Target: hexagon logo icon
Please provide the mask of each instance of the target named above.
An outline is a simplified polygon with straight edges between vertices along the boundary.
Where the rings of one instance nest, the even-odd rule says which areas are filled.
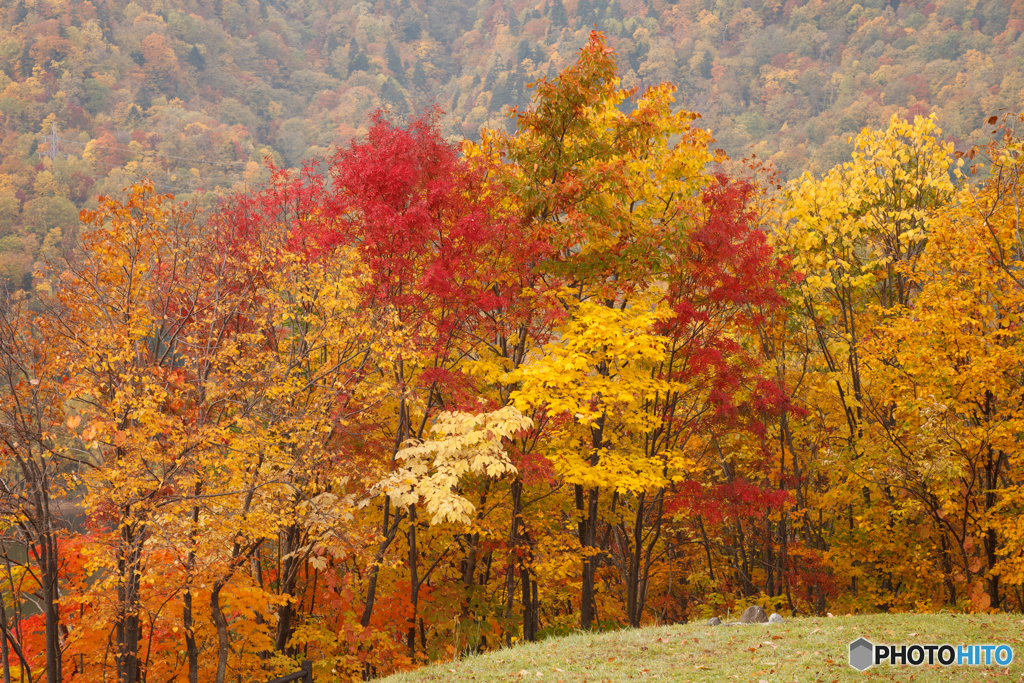
[[[873,665],[873,644],[865,638],[861,637],[849,644],[849,662],[850,666],[859,671],[864,671]]]

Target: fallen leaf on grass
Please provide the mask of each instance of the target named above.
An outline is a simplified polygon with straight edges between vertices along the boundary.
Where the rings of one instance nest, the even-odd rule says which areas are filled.
[[[652,642],[659,643],[668,643],[672,642],[670,638],[662,637],[657,637],[659,638],[655,638]]]
[[[812,631],[811,630],[811,634],[815,634],[820,632],[822,630],[819,628],[817,628]]]
[[[782,639],[783,637],[779,635],[773,635],[771,640],[775,640]]]

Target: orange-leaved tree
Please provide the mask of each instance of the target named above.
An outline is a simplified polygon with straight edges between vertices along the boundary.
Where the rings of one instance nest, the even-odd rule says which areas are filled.
[[[988,149],[990,164],[988,179],[976,186],[966,185],[933,219],[928,242],[913,271],[904,271],[921,291],[913,300],[885,320],[866,347],[866,364],[879,388],[864,405],[877,423],[877,440],[887,468],[874,477],[864,472],[863,479],[877,485],[882,482],[900,492],[903,506],[927,521],[918,537],[927,550],[931,571],[920,571],[921,585],[909,585],[909,594],[923,603],[968,606],[979,611],[1022,606],[1021,537],[1016,520],[1022,506],[1017,483],[1020,407],[1024,392],[1019,370],[1024,357],[1020,326],[1024,308],[1024,279],[1019,271],[1024,258],[1020,235],[1021,141],[1008,132]]]

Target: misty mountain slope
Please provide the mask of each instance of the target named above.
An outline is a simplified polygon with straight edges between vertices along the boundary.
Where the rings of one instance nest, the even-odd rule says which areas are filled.
[[[892,114],[936,113],[943,130],[961,147],[985,140],[984,117],[1021,108],[1024,91],[1024,0],[952,0],[857,4],[849,0],[778,3],[640,0],[501,0],[475,3],[470,0],[287,1],[265,0],[19,0],[0,13],[0,253],[0,275],[18,282],[41,252],[57,248],[77,222],[77,210],[98,193],[114,192],[147,174],[163,189],[187,196],[242,188],[265,181],[264,156],[283,166],[297,166],[365,132],[369,114],[382,106],[401,117],[436,103],[447,135],[475,137],[481,127],[511,126],[508,108],[528,105],[532,80],[553,76],[570,61],[595,25],[617,51],[622,83],[639,88],[665,80],[677,83],[679,105],[698,112],[731,157],[752,154],[773,161],[785,178],[827,169],[849,153],[848,136],[864,127],[882,127]]]

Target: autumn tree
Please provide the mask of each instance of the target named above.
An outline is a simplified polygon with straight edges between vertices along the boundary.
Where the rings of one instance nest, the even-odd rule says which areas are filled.
[[[1021,543],[1005,520],[1019,514],[1020,502],[1014,491],[1016,414],[1022,391],[1017,371],[1021,349],[1018,326],[1021,306],[1019,219],[1016,197],[1020,180],[1020,142],[1006,128],[1004,139],[988,148],[991,161],[988,180],[976,186],[966,185],[934,216],[927,246],[913,271],[903,268],[921,293],[884,322],[867,347],[869,368],[880,390],[866,402],[889,468],[882,483],[897,488],[914,502],[901,504],[920,513],[929,523],[925,526],[935,569],[922,577],[935,583],[916,587],[916,593],[939,603],[935,592],[941,582],[947,605],[961,604],[966,596],[975,609],[1005,609],[1008,591],[1019,590],[1021,574],[1011,568]],[[873,481],[868,471],[861,478]]]
[[[225,680],[230,667],[242,674],[287,666],[293,628],[294,584],[265,585],[257,552],[266,543],[294,534],[289,550],[299,564],[330,547],[349,545],[336,526],[364,487],[359,461],[336,456],[351,435],[349,418],[374,397],[361,389],[377,334],[359,311],[359,259],[321,245],[314,260],[303,248],[298,224],[255,226],[219,216],[201,228],[187,210],[143,184],[130,189],[125,199],[106,199],[98,211],[82,215],[90,222],[81,254],[56,273],[43,296],[44,311],[34,329],[50,348],[60,349],[61,393],[50,397],[49,411],[70,411],[59,453],[76,465],[94,526],[86,572],[100,570],[103,579],[77,587],[66,599],[91,619],[72,630],[72,658],[82,676],[106,671],[105,648],[95,645],[112,634],[117,679],[131,682],[151,675],[176,676],[182,667],[190,680]],[[181,644],[185,660],[165,655]],[[251,609],[242,620],[233,615],[241,604]],[[286,635],[274,637],[267,631],[274,623]]]
[[[84,503],[88,511],[103,520],[104,531],[100,535],[110,552],[99,564],[109,571],[102,584],[115,594],[109,605],[117,678],[127,683],[143,678],[140,646],[146,624],[142,597],[148,545],[159,510],[171,503],[182,469],[179,459],[196,445],[184,424],[177,423],[165,405],[175,399],[174,348],[164,344],[170,316],[175,316],[174,291],[192,262],[182,257],[195,245],[195,230],[185,210],[166,206],[167,198],[154,195],[152,186],[134,188],[124,202],[109,199],[100,210],[85,216],[94,228],[84,236],[84,253],[55,274],[51,294],[45,298],[48,313],[41,322],[41,334],[64,348],[65,398],[74,409],[67,425],[83,446],[66,451],[81,468],[80,475],[87,490]]]
[[[506,255],[517,246],[516,238],[501,231],[500,211],[487,188],[485,171],[458,158],[457,150],[442,140],[432,119],[422,117],[403,131],[378,116],[366,142],[338,152],[330,173],[338,190],[337,201],[350,217],[337,238],[353,241],[372,275],[362,290],[367,304],[388,312],[402,339],[402,351],[390,359],[378,359],[378,371],[396,390],[397,421],[387,425],[392,457],[411,439],[422,440],[432,419],[443,407],[464,408],[473,384],[461,365],[483,339],[494,339],[494,312],[510,305],[514,292],[503,283],[523,266]],[[419,588],[428,575],[417,574],[417,503],[413,500],[391,513],[390,495],[383,499],[382,541],[369,571],[370,580],[362,620],[364,628],[370,622],[381,558],[395,538],[404,517],[408,519],[411,620],[408,637],[409,651],[414,652]]]
[[[889,511],[899,504],[884,476],[868,487],[856,470],[877,465],[875,458],[860,459],[874,451],[872,436],[875,419],[883,419],[882,429],[897,427],[892,417],[864,412],[867,401],[885,401],[890,397],[872,396],[871,378],[864,369],[863,346],[887,317],[911,305],[922,284],[915,274],[920,255],[925,251],[936,209],[949,199],[954,189],[948,172],[953,159],[949,144],[941,142],[934,118],[917,118],[911,123],[894,117],[886,131],[865,131],[856,138],[852,160],[828,172],[820,181],[806,176],[789,191],[779,243],[805,275],[801,288],[801,305],[813,373],[806,380],[805,404],[815,431],[797,437],[811,452],[824,449],[841,455],[844,467],[830,476],[829,504],[845,510],[844,528],[854,537],[856,509],[866,509],[880,528],[899,528]],[[859,564],[876,564],[881,575],[871,575],[869,592],[881,604],[914,569],[873,551],[849,548],[850,575],[854,592],[861,588]],[[903,552],[893,546],[883,552]]]
[[[60,509],[59,501],[73,492],[74,484],[66,480],[67,470],[61,462],[62,445],[59,436],[64,419],[61,347],[39,334],[37,319],[24,292],[9,293],[0,307],[0,438],[4,465],[0,485],[0,509],[9,528],[15,530],[11,540],[21,547],[34,566],[34,570],[18,562],[16,549],[3,546],[8,579],[16,572],[26,572],[38,593],[37,605],[44,622],[45,675],[48,683],[62,681],[62,661],[60,591],[60,571],[64,560],[59,538],[66,529],[65,516],[75,516],[68,502]],[[8,622],[6,601],[18,599],[19,591],[12,585],[5,588],[4,605],[0,606],[0,650],[5,680],[11,680],[11,661],[16,655],[20,670],[28,675],[37,664],[19,634],[24,632],[21,625]],[[11,611],[16,615],[22,612],[16,607]]]
[[[708,134],[691,126],[693,114],[671,111],[673,88],[664,84],[637,96],[630,114],[622,114],[620,105],[635,94],[618,88],[613,55],[596,32],[575,63],[554,80],[539,82],[532,109],[519,115],[517,135],[486,138],[484,148],[500,150],[513,166],[511,185],[527,221],[526,234],[549,245],[548,255],[537,264],[566,318],[554,340],[537,359],[517,370],[516,402],[523,410],[568,417],[546,434],[543,452],[561,478],[573,487],[582,559],[581,623],[585,629],[595,625],[595,577],[614,529],[620,546],[629,546],[626,576],[630,623],[639,625],[643,608],[642,594],[659,534],[664,488],[688,475],[695,422],[716,392],[709,365],[686,369],[689,343],[716,344],[721,331],[706,331],[692,299],[707,296],[701,289],[712,285],[694,274],[730,270],[730,264],[698,265],[731,253],[695,237],[701,222],[720,230],[727,221],[702,215],[700,193],[713,181],[703,168],[711,159]],[[771,261],[766,246],[747,254],[734,243],[731,254],[749,262],[732,264],[748,275]],[[770,296],[770,289],[730,280],[733,309],[740,309],[746,297]],[[632,504],[631,533],[612,520]],[[754,234],[741,217],[739,231],[725,239],[747,240]],[[602,521],[601,490],[609,491],[608,522]]]

